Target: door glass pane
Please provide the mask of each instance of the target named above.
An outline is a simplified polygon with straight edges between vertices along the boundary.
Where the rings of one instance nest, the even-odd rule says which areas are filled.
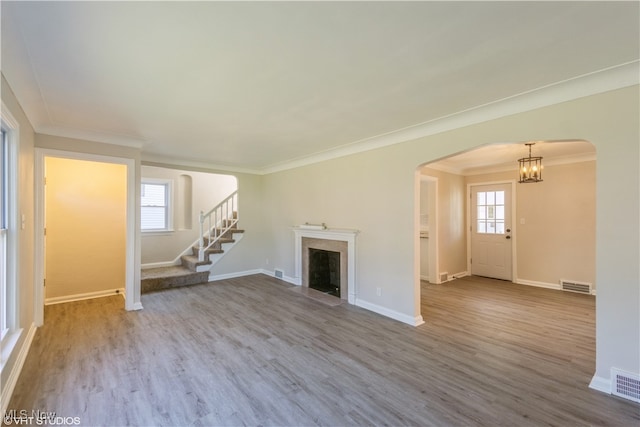
[[[505,191],[491,191],[487,192],[476,192],[477,229],[477,233],[498,234],[504,234],[505,226]]]
[[[477,219],[486,219],[486,207],[484,206],[478,206],[477,209]]]
[[[495,203],[495,192],[487,192],[486,203],[488,205],[494,205]]]

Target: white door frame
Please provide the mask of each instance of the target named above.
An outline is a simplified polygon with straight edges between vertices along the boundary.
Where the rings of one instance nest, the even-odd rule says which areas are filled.
[[[472,187],[477,186],[500,184],[511,184],[511,235],[512,271],[512,282],[517,284],[517,251],[516,210],[516,180],[505,180],[503,181],[477,182],[467,184],[467,210],[466,215],[467,219],[466,223],[467,237],[467,270],[471,275],[471,231],[472,227],[471,220],[471,207]]]
[[[429,241],[428,245],[429,261],[429,282],[435,284],[441,283],[439,271],[439,256],[438,233],[438,178],[426,175],[421,175],[420,180],[421,185],[426,182],[433,186],[433,192],[429,190],[429,204],[430,208],[429,221]]]
[[[135,160],[131,159],[83,153],[41,148],[35,148],[35,155],[35,246],[35,312],[34,321],[36,326],[42,326],[44,322],[44,270],[45,262],[44,255],[45,251],[44,226],[45,219],[44,215],[45,191],[44,179],[45,175],[45,157],[52,157],[126,165],[127,171],[126,242],[125,291],[125,310],[137,310],[142,309],[139,285],[136,293],[135,278],[135,258],[136,224],[135,215],[136,207]]]

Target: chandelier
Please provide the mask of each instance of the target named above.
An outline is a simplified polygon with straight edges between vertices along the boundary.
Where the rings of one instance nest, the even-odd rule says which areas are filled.
[[[542,157],[532,157],[531,148],[536,143],[527,143],[525,144],[529,149],[529,156],[522,158],[518,160],[519,166],[519,177],[520,175],[519,183],[533,183],[542,181],[542,168],[543,170],[542,161]]]

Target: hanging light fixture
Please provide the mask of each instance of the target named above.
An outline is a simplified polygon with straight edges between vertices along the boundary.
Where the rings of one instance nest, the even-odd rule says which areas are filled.
[[[524,144],[529,147],[529,156],[518,160],[519,164],[519,173],[520,177],[519,182],[522,183],[533,183],[542,181],[542,168],[543,170],[542,161],[542,157],[532,157],[531,148],[536,143],[528,143]]]

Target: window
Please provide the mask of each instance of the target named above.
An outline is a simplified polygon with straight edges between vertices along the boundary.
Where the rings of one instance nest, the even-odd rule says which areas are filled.
[[[505,191],[489,191],[487,192],[477,192],[477,232],[484,234],[505,234]]]
[[[7,285],[7,259],[8,213],[7,209],[8,203],[7,199],[8,195],[8,184],[9,180],[8,173],[8,137],[6,131],[2,128],[0,146],[0,340],[4,338],[9,330],[8,311],[9,313]]]
[[[141,196],[141,231],[171,231],[170,200],[171,187],[168,181],[146,180],[142,181]]]
[[[3,103],[0,124],[1,137],[0,142],[0,346],[1,354],[0,359],[4,364],[14,348],[20,335],[18,310],[17,289],[18,285],[17,272],[18,223],[18,177],[19,127],[17,122]]]

